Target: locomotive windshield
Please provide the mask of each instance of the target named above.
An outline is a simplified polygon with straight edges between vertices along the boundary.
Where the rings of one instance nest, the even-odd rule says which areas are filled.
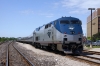
[[[67,24],[71,23],[67,20],[64,20],[60,21],[60,24]]]
[[[82,23],[78,20],[71,20],[71,24],[80,24]]]

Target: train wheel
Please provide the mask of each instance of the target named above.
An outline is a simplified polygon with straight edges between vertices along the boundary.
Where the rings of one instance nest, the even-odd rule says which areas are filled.
[[[36,47],[36,44],[34,42],[34,47]]]
[[[57,45],[56,44],[52,44],[51,49],[55,51],[57,50]]]
[[[80,54],[79,50],[75,49],[72,50],[73,55],[80,55]]]
[[[51,47],[49,46],[47,46],[47,50],[51,50]]]
[[[43,49],[43,46],[41,44],[40,48]]]
[[[82,54],[83,48],[79,48],[79,50],[77,50],[81,53],[79,54]]]
[[[37,43],[34,43],[34,47],[37,48]]]
[[[37,48],[41,48],[41,47],[40,43],[37,43]]]

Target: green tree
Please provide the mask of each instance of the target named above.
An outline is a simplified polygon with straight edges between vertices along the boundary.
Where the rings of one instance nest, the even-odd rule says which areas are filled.
[[[91,37],[87,37],[88,40],[91,40]]]
[[[95,34],[93,36],[93,41],[100,40],[100,32]]]
[[[2,42],[11,40],[15,40],[17,39],[13,37],[7,38],[9,37],[0,37],[0,42]]]

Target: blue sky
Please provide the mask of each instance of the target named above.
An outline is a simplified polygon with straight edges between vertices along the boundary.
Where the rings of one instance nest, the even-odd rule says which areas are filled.
[[[95,0],[97,1],[93,0],[0,0],[0,37],[24,37],[32,35],[32,33],[34,30],[36,28],[40,26],[42,26],[42,25],[59,18],[63,16],[70,16],[79,18],[82,22],[83,23],[82,25],[84,34],[86,34],[86,24],[87,18],[90,13],[91,12],[87,9],[90,7],[99,8],[100,6],[100,0]]]

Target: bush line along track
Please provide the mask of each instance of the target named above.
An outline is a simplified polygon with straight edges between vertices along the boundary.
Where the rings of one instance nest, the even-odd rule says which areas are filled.
[[[34,66],[34,64],[23,55],[13,44],[15,43],[13,42],[12,42],[8,44],[7,49],[7,53],[6,62],[6,66],[9,66],[9,45],[12,44],[12,45],[17,52],[22,56],[29,65],[30,66]]]

